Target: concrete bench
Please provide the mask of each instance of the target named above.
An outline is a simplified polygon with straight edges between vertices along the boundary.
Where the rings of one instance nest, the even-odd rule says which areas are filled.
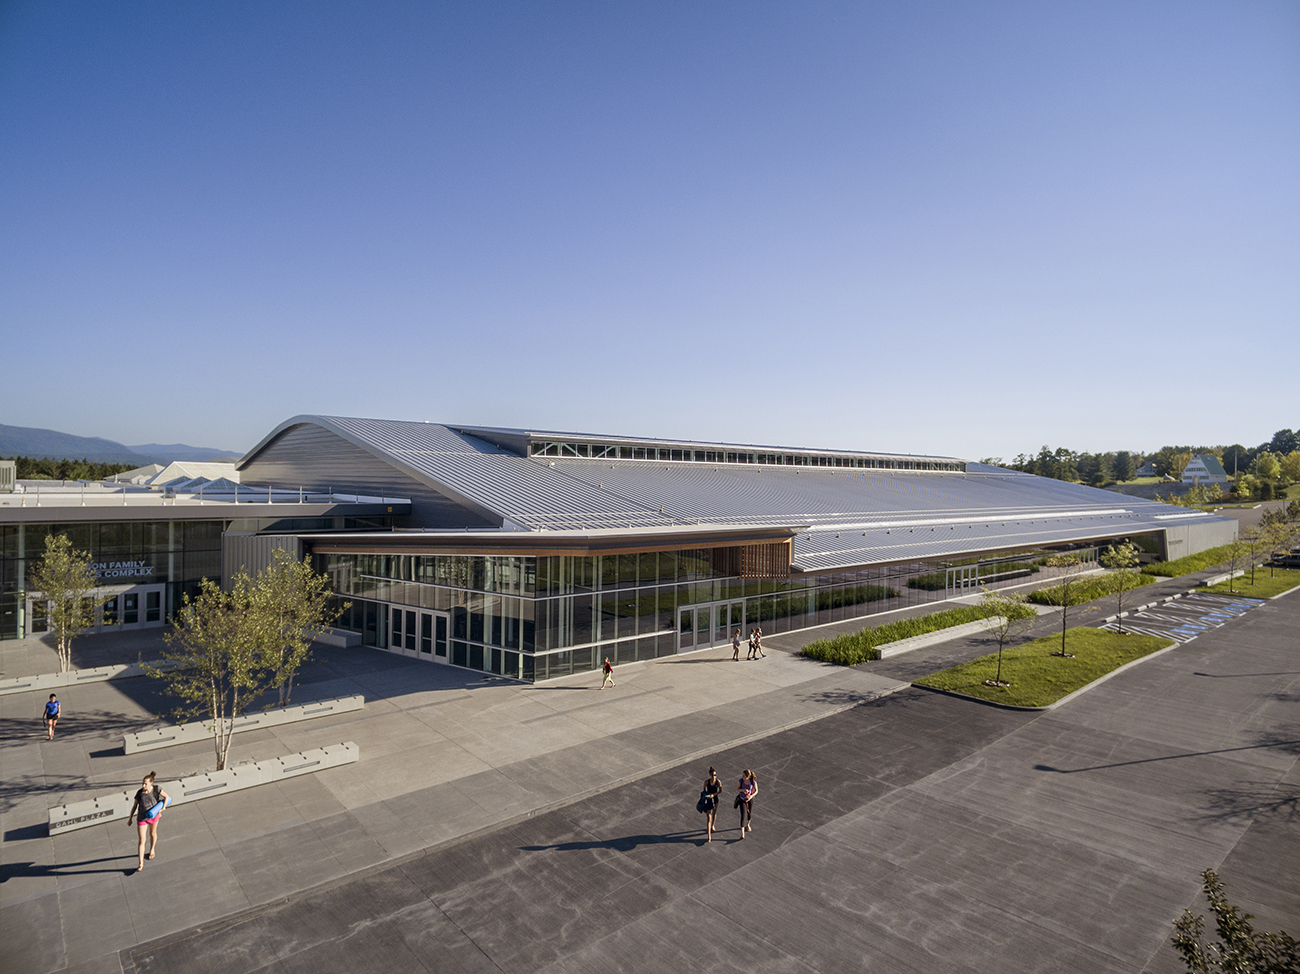
[[[0,679],[0,695],[51,690],[88,683],[140,677],[146,675],[141,663],[133,663],[81,669],[22,677]],[[159,670],[169,670],[176,665],[164,660],[157,660],[143,664]]]
[[[358,711],[364,707],[364,695],[356,695],[242,715],[234,722],[233,733],[297,722],[335,714]],[[124,736],[124,752],[130,754],[211,739],[213,732],[211,724],[198,721],[126,734]]]
[[[881,660],[904,653],[957,638],[971,635],[991,629],[1002,623],[1002,616],[989,618],[946,628],[878,646]]]
[[[172,782],[157,781],[172,799],[171,807],[276,781],[354,763],[359,759],[359,747],[353,742],[345,742],[264,761],[245,764],[223,770],[189,776]],[[133,788],[49,808],[48,812],[49,834],[53,836],[97,825],[124,821],[129,813],[137,790]]]

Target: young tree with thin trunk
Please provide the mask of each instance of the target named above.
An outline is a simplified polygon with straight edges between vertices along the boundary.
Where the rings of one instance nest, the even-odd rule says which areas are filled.
[[[1236,538],[1226,546],[1226,554],[1225,563],[1228,569],[1228,582],[1230,594],[1234,592],[1234,585],[1237,574],[1246,559],[1249,548],[1245,541],[1240,538]]]
[[[49,624],[55,635],[60,672],[68,672],[71,668],[71,641],[93,625],[97,602],[89,596],[97,583],[97,577],[92,567],[90,553],[75,549],[67,536],[51,534],[45,538],[45,556],[29,574],[28,581],[32,590],[37,591],[48,604]]]
[[[1266,548],[1267,529],[1261,525],[1251,525],[1242,530],[1240,539],[1245,545],[1249,553],[1250,583],[1253,587],[1255,583],[1255,572],[1259,551]]]
[[[1080,602],[1080,590],[1086,574],[1089,570],[1086,564],[1076,553],[1066,552],[1048,558],[1045,563],[1049,567],[1061,569],[1055,588],[1059,590],[1059,604],[1061,608],[1061,652],[1051,654],[1066,658],[1072,658],[1073,654],[1068,653],[1066,647],[1067,616],[1069,607]]]
[[[273,554],[273,562],[258,575],[252,590],[253,610],[263,616],[268,641],[265,647],[265,665],[273,671],[273,680],[279,691],[279,704],[283,707],[290,703],[293,682],[297,672],[309,657],[313,640],[328,629],[341,611],[330,607],[329,577],[313,571],[309,558],[299,562],[285,549],[277,549]]]
[[[1205,870],[1202,874],[1204,894],[1214,918],[1219,941],[1210,945],[1204,941],[1205,924],[1203,919],[1186,909],[1176,922],[1172,945],[1182,958],[1190,974],[1286,974],[1300,970],[1300,944],[1285,933],[1256,932],[1250,922],[1255,917],[1244,913],[1227,899],[1223,884],[1214,870]]]
[[[1126,541],[1117,546],[1109,546],[1100,558],[1101,564],[1112,572],[1115,588],[1113,596],[1115,601],[1118,629],[1119,633],[1123,634],[1123,624],[1122,617],[1128,593],[1137,588],[1138,576],[1139,550],[1130,542]]]
[[[182,607],[174,616],[175,628],[166,638],[168,648],[161,655],[175,668],[159,670],[146,666],[147,675],[163,679],[169,691],[182,702],[173,711],[174,717],[203,719],[212,731],[217,771],[226,767],[235,722],[255,700],[274,685],[274,671],[265,665],[266,648],[265,614],[254,610],[252,584],[243,572],[235,577],[231,592],[223,592],[217,583],[204,578],[197,598],[186,596]]]
[[[986,685],[1001,687],[1012,685],[1001,680],[1003,650],[1006,643],[1022,633],[1036,617],[1036,613],[1027,608],[1023,594],[982,588],[980,605],[991,613],[989,622],[994,623],[988,631],[998,643],[998,660],[996,678],[992,681],[984,681]]]

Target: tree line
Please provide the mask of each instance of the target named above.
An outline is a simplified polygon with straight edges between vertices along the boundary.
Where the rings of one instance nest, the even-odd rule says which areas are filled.
[[[136,468],[132,465],[125,463],[105,463],[90,461],[86,459],[77,460],[63,459],[37,458],[18,456],[16,457],[0,457],[0,460],[13,460],[16,465],[16,478],[20,480],[100,480]]]
[[[1272,484],[1281,481],[1292,482],[1300,480],[1300,434],[1290,429],[1276,431],[1271,440],[1251,448],[1239,443],[1227,445],[1182,445],[1164,446],[1148,455],[1137,451],[1113,451],[1101,453],[1077,452],[1064,447],[1053,449],[1045,445],[1035,454],[1020,454],[1008,462],[998,457],[985,458],[981,462],[1055,479],[1098,486],[1135,479],[1138,469],[1149,461],[1156,476],[1178,479],[1194,455],[1212,455],[1219,459],[1229,477],[1235,480],[1245,475]]]

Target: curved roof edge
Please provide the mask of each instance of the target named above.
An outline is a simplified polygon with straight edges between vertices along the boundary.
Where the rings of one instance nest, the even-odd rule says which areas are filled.
[[[509,516],[488,508],[402,461],[392,454],[377,447],[325,416],[309,414],[300,414],[281,422],[257,444],[234,464],[236,470],[241,470],[282,435],[295,427],[313,425],[322,428],[365,452],[384,464],[399,471],[417,482],[425,485],[439,494],[481,516],[504,522]]]

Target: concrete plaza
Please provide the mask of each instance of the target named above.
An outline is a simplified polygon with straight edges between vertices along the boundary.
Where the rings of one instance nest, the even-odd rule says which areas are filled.
[[[374,652],[322,651],[295,700],[365,692],[365,712],[236,737],[237,761],[343,740],[362,745],[358,765],[168,811],[157,860],[134,877],[134,829],[98,827],[52,839],[44,835],[44,808],[67,797],[130,784],[154,767],[163,778],[210,765],[210,749],[198,744],[131,758],[121,753],[120,733],[150,725],[151,687],[143,680],[78,687],[56,742],[39,742],[36,698],[0,698],[5,843],[0,909],[5,971],[260,970],[605,970],[1180,970],[1167,941],[1173,919],[1196,899],[1200,869],[1220,867],[1232,897],[1269,929],[1300,928],[1297,829],[1300,594],[1291,594],[1121,675],[1050,714],[1014,713],[906,687],[919,672],[988,651],[984,638],[965,639],[849,670],[819,666],[782,651],[814,633],[772,638],[767,660],[731,664],[728,652],[711,652],[619,669],[617,689],[597,692],[594,674],[533,688],[495,682]],[[721,839],[705,847],[693,801],[708,765],[716,764],[731,790],[741,767],[754,767],[761,784],[754,831],[742,842],[728,807],[720,815]],[[1105,606],[1092,606],[1076,621],[1095,622]]]

